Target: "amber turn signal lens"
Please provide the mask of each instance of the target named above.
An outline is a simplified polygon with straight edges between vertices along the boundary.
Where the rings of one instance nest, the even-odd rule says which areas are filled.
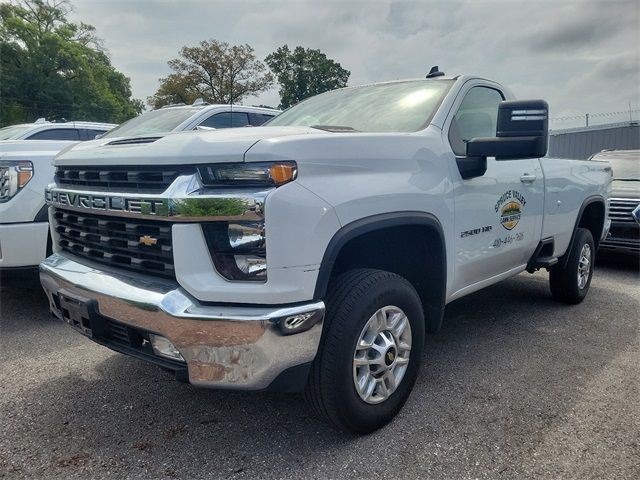
[[[272,165],[269,171],[270,177],[276,185],[281,185],[285,183],[289,182],[295,179],[296,173],[296,166],[289,164],[278,164],[280,163]]]
[[[29,181],[32,178],[33,172],[29,170],[30,171],[19,171],[18,174],[18,188],[21,188],[25,186]]]

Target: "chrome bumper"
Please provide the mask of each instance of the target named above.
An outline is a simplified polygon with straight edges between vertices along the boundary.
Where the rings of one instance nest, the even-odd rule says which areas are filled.
[[[41,282],[50,302],[52,313],[62,319],[66,318],[59,298],[70,298],[82,305],[90,305],[95,312],[96,324],[102,319],[115,321],[142,332],[158,334],[171,341],[185,360],[189,382],[198,386],[233,389],[258,390],[268,388],[283,372],[308,363],[314,359],[319,345],[324,314],[324,302],[316,302],[293,306],[257,307],[218,306],[201,304],[175,283],[132,274],[125,275],[95,269],[55,253],[40,265]],[[304,327],[294,329],[299,333],[287,334],[283,325],[288,318],[306,313]],[[111,347],[93,328],[83,332],[96,341]],[[128,353],[127,349],[113,348]]]

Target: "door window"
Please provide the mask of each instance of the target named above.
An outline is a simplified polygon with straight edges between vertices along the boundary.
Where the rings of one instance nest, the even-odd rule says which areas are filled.
[[[243,127],[249,125],[249,121],[247,113],[243,112],[224,112],[213,115],[200,123],[200,126],[212,128],[226,128]]]
[[[78,141],[80,138],[77,130],[72,128],[59,128],[57,129],[50,129],[38,132],[34,134],[27,138],[29,140],[65,140]]]
[[[259,126],[263,124],[267,121],[273,118],[274,115],[265,114],[259,113],[250,113],[249,116],[251,123],[251,125],[255,126]]]
[[[454,153],[458,156],[466,156],[466,143],[473,138],[484,137],[494,137],[496,133],[497,117],[499,103],[505,99],[499,90],[487,87],[473,87],[466,95],[453,119],[449,128],[449,142]]]
[[[86,129],[85,131],[87,140],[93,140],[95,139],[97,135],[101,135],[105,133],[105,130]]]

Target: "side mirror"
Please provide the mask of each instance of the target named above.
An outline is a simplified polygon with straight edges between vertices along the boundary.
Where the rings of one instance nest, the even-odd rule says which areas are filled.
[[[473,138],[466,144],[467,158],[493,156],[498,160],[537,158],[545,156],[547,151],[548,137],[548,104],[542,100],[525,100],[521,101],[504,101],[499,104],[498,112],[496,137]]]

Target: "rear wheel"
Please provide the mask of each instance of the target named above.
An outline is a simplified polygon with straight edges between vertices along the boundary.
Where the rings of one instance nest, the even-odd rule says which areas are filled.
[[[403,278],[390,272],[368,269],[359,269],[345,273],[334,281],[327,297],[327,312],[321,345],[310,375],[305,395],[309,404],[316,413],[341,429],[358,433],[365,433],[378,429],[390,421],[404,405],[413,387],[418,373],[424,345],[424,318],[420,298],[411,284]]]
[[[595,248],[591,232],[587,229],[583,228],[578,228],[565,265],[563,268],[555,268],[550,271],[550,287],[553,298],[564,303],[573,304],[580,303],[585,297],[589,289],[592,277],[595,255]]]

